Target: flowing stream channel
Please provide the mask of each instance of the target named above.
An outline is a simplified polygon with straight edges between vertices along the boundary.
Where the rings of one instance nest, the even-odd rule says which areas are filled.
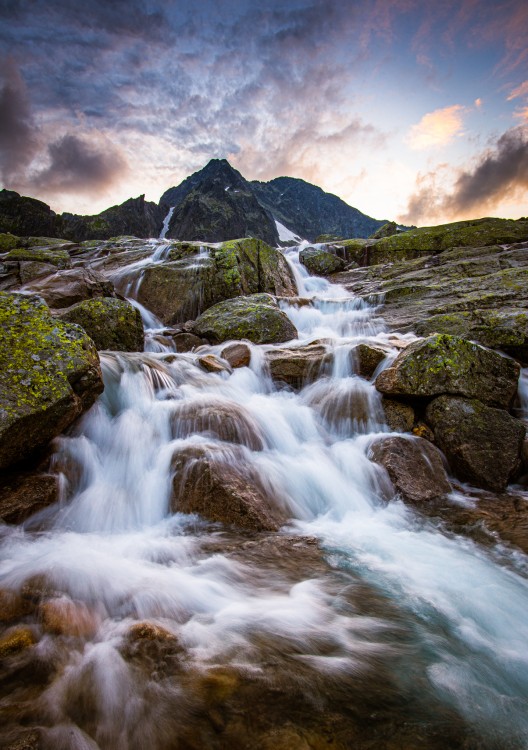
[[[302,296],[314,299],[310,306],[281,305],[300,333],[288,348],[321,341],[333,355],[332,364],[298,392],[275,386],[265,365],[264,346],[251,346],[251,365],[220,374],[203,371],[194,352],[102,353],[105,393],[69,434],[57,440],[53,464],[61,474],[61,502],[17,528],[1,528],[0,588],[45,591],[60,612],[77,623],[77,630],[48,629],[34,646],[41,664],[51,664],[52,677],[41,680],[32,705],[47,747],[83,750],[162,750],[177,748],[481,748],[499,750],[528,748],[528,562],[525,556],[506,547],[484,548],[467,538],[449,534],[396,499],[384,471],[368,460],[369,444],[387,429],[374,384],[355,374],[351,348],[360,341],[374,341],[388,348],[384,368],[398,352],[376,309],[323,279],[307,276],[295,248],[285,252]],[[240,532],[178,511],[173,494],[184,479],[175,467],[174,454],[197,449],[259,482],[287,522],[278,533]],[[206,349],[219,354],[223,346]]]

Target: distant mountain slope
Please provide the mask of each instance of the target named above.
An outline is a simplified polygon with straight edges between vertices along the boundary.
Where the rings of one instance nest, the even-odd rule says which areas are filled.
[[[82,241],[88,239],[107,239],[120,235],[131,235],[141,238],[157,237],[160,232],[164,215],[163,210],[154,202],[145,201],[145,195],[135,198],[131,198],[119,205],[113,206],[96,215],[88,216],[69,214],[63,214],[59,218],[62,223],[62,230],[60,235],[75,241]]]
[[[195,240],[207,242],[216,242],[250,236],[260,239],[272,245],[278,245],[278,232],[272,215],[259,203],[249,183],[225,160],[212,159],[203,169],[187,178],[179,186],[171,188],[164,193],[160,200],[160,205],[166,214],[171,206],[175,206],[165,237],[183,240]]]
[[[345,238],[368,237],[386,222],[386,220],[378,220],[364,214],[357,209],[352,207],[336,196],[325,192],[320,188],[301,179],[286,177],[280,177],[267,182],[252,181],[250,184],[260,203],[280,222],[296,234],[313,242],[320,234],[332,234]]]

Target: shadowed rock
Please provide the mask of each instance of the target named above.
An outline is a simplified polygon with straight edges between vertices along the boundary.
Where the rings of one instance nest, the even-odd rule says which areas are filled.
[[[458,478],[469,481],[480,487],[497,491],[503,491],[511,478],[515,476],[521,465],[521,451],[526,430],[523,424],[501,409],[492,408],[475,399],[455,398],[447,396],[442,396],[429,403],[426,412],[426,419],[433,429],[436,442],[445,454],[454,473]]]
[[[77,324],[82,327],[94,342],[99,351],[106,350],[132,352],[142,352],[144,347],[144,331],[140,312],[125,300],[103,297],[83,301],[61,313],[60,318],[65,321]]]

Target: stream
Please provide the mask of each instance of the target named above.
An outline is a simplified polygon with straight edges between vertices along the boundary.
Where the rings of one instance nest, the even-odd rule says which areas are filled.
[[[388,350],[383,368],[397,355],[397,338],[386,330],[378,309],[324,279],[308,276],[294,248],[285,251],[301,297],[312,297],[312,305],[280,304],[299,331],[299,339],[281,347],[322,342],[333,355],[333,364],[298,392],[274,385],[262,353],[273,346],[251,346],[251,365],[217,374],[202,370],[195,352],[177,354],[154,344],[158,320],[141,308],[150,350],[140,354],[102,353],[105,393],[71,431],[57,440],[53,463],[61,478],[61,501],[19,527],[1,527],[0,588],[42,592],[74,627],[45,629],[34,649],[44,678],[32,662],[32,677],[14,676],[2,705],[13,713],[24,702],[25,724],[40,727],[43,747],[82,750],[165,750],[199,748],[348,748],[518,750],[528,747],[528,561],[524,555],[505,546],[484,548],[467,538],[448,533],[396,499],[384,470],[368,460],[369,447],[379,434],[389,434],[374,384],[355,374],[351,349],[360,341],[380,343]],[[185,478],[175,469],[174,455],[189,450],[212,456],[258,482],[287,521],[278,533],[238,531],[177,511],[172,497]],[[203,419],[204,410],[213,415],[220,407],[227,420]],[[153,243],[153,261],[158,262],[166,245]],[[219,355],[224,345],[203,350]]]

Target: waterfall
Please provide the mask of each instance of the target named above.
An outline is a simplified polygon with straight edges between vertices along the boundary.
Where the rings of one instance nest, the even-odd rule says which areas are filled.
[[[165,239],[167,234],[172,216],[175,209],[175,206],[170,207],[168,212],[164,219],[161,231],[158,239]]]
[[[379,726],[395,732],[416,731],[407,744],[400,733],[398,747],[439,747],[430,737],[444,737],[442,747],[476,747],[492,750],[528,747],[528,604],[527,559],[520,553],[488,550],[421,517],[396,498],[384,472],[367,458],[370,444],[387,429],[374,384],[354,373],[349,351],[360,341],[383,344],[389,361],[396,354],[378,309],[325,280],[310,277],[298,262],[298,247],[285,253],[309,305],[281,304],[298,329],[301,345],[324,339],[334,363],[324,376],[297,392],[274,385],[266,365],[265,348],[252,345],[250,366],[216,373],[204,371],[195,353],[103,354],[105,392],[69,434],[58,439],[53,461],[61,476],[61,502],[32,518],[23,528],[3,529],[0,588],[15,592],[37,590],[71,621],[87,623],[81,634],[68,635],[67,624],[48,628],[38,646],[41,662],[54,665],[53,679],[41,684],[37,709],[46,747],[134,750],[151,748],[244,746],[223,733],[240,731],[250,747],[265,747],[265,716],[274,716],[276,701],[292,725],[324,726],[325,711],[340,728],[352,723],[346,746],[355,747],[355,733]],[[278,533],[239,531],[181,511],[180,498],[195,467],[199,481],[218,469],[222,479],[215,492],[238,485],[266,501],[283,526]],[[234,716],[250,715],[253,723],[237,731]],[[432,728],[424,745],[415,739]],[[46,624],[42,611],[35,630]],[[222,345],[208,349],[221,357]]]

